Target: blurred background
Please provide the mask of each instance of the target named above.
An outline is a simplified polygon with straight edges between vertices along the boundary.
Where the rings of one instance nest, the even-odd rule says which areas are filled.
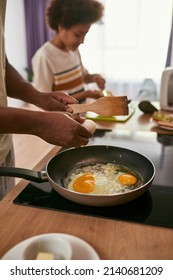
[[[122,95],[126,94],[130,98],[134,98],[147,84],[153,92],[153,100],[159,99],[159,90],[162,71],[164,70],[165,66],[172,66],[172,0],[102,0],[105,10],[104,17],[101,23],[94,24],[87,35],[84,44],[80,46],[83,64],[91,72],[101,73],[107,81],[106,86],[107,90],[112,91],[114,95]],[[46,41],[51,37],[51,31],[45,26],[44,12],[49,0],[7,0],[7,12],[5,33],[6,41],[6,50],[8,58],[13,66],[28,80],[32,81],[31,58],[37,49]]]

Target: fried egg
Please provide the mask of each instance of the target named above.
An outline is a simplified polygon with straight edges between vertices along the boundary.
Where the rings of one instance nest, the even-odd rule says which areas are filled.
[[[69,172],[62,181],[64,187],[72,191],[73,191],[85,194],[91,194],[100,195],[111,194],[122,193],[127,192],[136,188],[140,186],[142,181],[139,175],[133,171],[123,166],[107,163],[109,164],[105,164],[100,163],[98,164],[90,165],[86,166],[82,166],[76,167]]]

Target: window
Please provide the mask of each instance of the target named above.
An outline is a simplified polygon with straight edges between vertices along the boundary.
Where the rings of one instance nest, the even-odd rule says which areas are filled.
[[[118,83],[118,81],[123,81],[123,83],[133,82],[141,84],[141,82],[146,78],[150,78],[154,80],[158,83],[160,82],[161,75],[165,65],[168,47],[171,26],[172,14],[172,0],[102,0],[105,10],[103,24],[94,24],[87,35],[84,44],[80,47],[83,63],[90,72],[95,72],[102,73],[110,84],[113,83]]]

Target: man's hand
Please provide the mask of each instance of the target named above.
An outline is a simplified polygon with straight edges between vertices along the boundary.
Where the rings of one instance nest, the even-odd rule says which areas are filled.
[[[72,109],[67,105],[69,104],[73,104],[78,103],[78,101],[64,92],[57,92],[53,91],[55,92],[50,92],[46,93],[42,92],[43,93],[38,92],[38,97],[35,105],[36,105],[41,108],[48,111],[65,111],[71,113],[72,113]]]
[[[79,147],[88,143],[90,137],[92,137],[92,133],[90,132],[82,126],[84,119],[82,119],[77,115],[72,115],[67,113],[57,112],[41,112],[41,117],[39,120],[38,126],[36,122],[34,127],[37,127],[37,131],[34,132],[34,134],[40,137],[46,141],[52,144],[60,146],[73,147]]]

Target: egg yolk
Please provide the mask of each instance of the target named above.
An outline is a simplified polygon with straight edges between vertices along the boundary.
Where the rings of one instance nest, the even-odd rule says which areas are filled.
[[[128,185],[134,185],[137,181],[137,179],[134,175],[130,174],[123,174],[118,177],[118,181],[122,184],[130,186]]]
[[[81,176],[76,179],[73,184],[73,189],[77,192],[85,193],[89,193],[93,191],[95,186],[95,181],[94,177],[90,174],[85,174]]]

